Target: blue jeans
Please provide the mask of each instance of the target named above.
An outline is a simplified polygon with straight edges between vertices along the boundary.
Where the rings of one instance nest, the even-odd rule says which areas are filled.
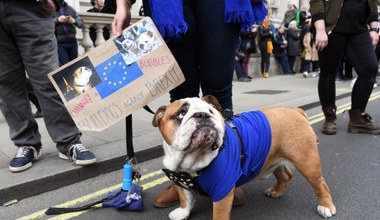
[[[80,143],[80,133],[52,84],[48,78],[47,74],[52,71],[58,68],[58,64],[57,45],[54,32],[54,23],[49,14],[43,10],[40,4],[35,1],[14,0],[10,1],[0,0],[0,102],[0,108],[9,127],[9,134],[11,139],[16,146],[22,145],[40,147],[41,145],[41,136],[38,129],[38,125],[33,117],[26,87],[26,71],[38,98],[42,111],[45,124],[51,138],[56,144],[59,151],[65,154],[72,143]],[[18,16],[5,16],[8,14],[13,14]]]
[[[290,68],[288,58],[286,54],[283,55],[285,56],[280,57],[276,57],[276,60],[280,62],[283,72],[283,74],[292,74],[292,72]]]
[[[74,41],[72,42],[58,43],[58,50],[59,62],[59,66],[61,66],[78,57],[78,45],[77,41]]]
[[[202,0],[198,1],[190,0],[183,0],[183,7],[185,19],[188,25],[188,31],[179,41],[168,43],[170,49],[184,74],[186,81],[171,91],[170,90],[171,101],[187,97],[198,97],[201,89],[203,95],[212,95],[217,98],[223,109],[233,109],[232,96],[232,83],[234,71],[234,59],[240,32],[240,24],[227,24],[224,22],[225,0]],[[144,12],[150,16],[148,1],[144,1]]]

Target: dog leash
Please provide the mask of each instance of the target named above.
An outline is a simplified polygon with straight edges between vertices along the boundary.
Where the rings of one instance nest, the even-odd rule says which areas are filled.
[[[245,161],[246,157],[246,156],[244,148],[244,144],[237,128],[232,122],[231,120],[226,120],[226,122],[232,129],[238,138],[240,147],[240,158],[241,164]]]

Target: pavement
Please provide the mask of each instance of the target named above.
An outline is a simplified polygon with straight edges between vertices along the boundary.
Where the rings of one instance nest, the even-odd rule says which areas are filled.
[[[37,161],[33,162],[33,167],[26,171],[19,173],[10,172],[8,166],[16,151],[8,135],[8,127],[1,114],[0,117],[0,204],[14,200],[18,200],[52,190],[108,172],[121,169],[126,158],[126,125],[124,120],[101,132],[83,132],[82,141],[86,147],[96,154],[98,161],[96,165],[85,167],[78,166],[70,162],[60,159],[55,144],[51,141],[43,122],[43,118],[37,119],[42,137],[42,157]],[[317,90],[318,78],[303,78],[302,74],[292,75],[273,75],[266,79],[254,74],[252,82],[241,82],[234,80],[233,85],[233,99],[235,112],[269,106],[297,106],[305,109],[318,107],[320,112]],[[138,163],[162,156],[161,144],[162,140],[158,130],[151,125],[153,115],[142,109],[133,113],[133,145]],[[337,98],[347,97],[351,94],[350,81],[337,84]],[[159,106],[168,104],[169,95],[165,94],[148,105],[154,112]]]

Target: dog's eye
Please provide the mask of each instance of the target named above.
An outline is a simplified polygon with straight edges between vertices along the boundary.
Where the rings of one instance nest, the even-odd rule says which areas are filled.
[[[187,113],[187,109],[181,109],[183,110],[179,111],[178,116],[179,119],[183,119],[183,118],[186,114]]]

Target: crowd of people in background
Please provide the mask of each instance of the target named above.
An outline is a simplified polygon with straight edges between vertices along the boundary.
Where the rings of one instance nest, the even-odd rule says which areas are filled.
[[[318,66],[318,56],[313,43],[313,36],[310,29],[311,23],[311,16],[308,5],[304,5],[299,9],[294,5],[292,1],[288,1],[288,9],[285,13],[281,24],[276,28],[272,22],[269,13],[265,20],[259,24],[254,24],[249,33],[242,31],[241,36],[241,44],[237,51],[236,62],[244,66],[242,74],[235,69],[239,81],[248,82],[252,80],[248,73],[249,59],[251,58],[251,54],[260,51],[260,72],[262,77],[267,78],[270,76],[270,57],[273,55],[276,60],[280,65],[284,75],[293,75],[297,72],[303,73],[303,77],[314,77],[318,76],[319,67]],[[300,59],[300,70],[295,70],[296,59]],[[240,54],[245,54],[244,58],[239,58]],[[237,64],[236,68],[241,68]],[[260,48],[257,51],[256,47]]]

